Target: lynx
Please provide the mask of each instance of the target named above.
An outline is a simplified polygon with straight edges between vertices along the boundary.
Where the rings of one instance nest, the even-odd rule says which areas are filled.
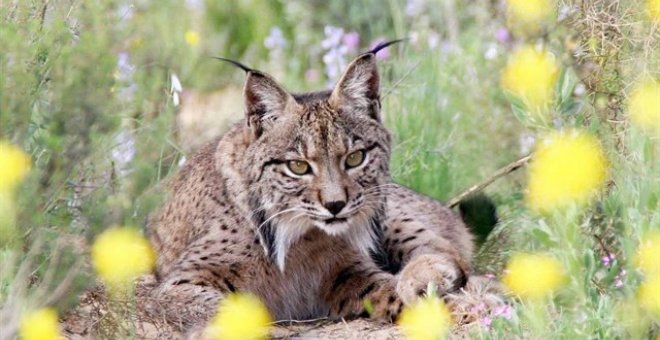
[[[450,293],[464,286],[471,271],[472,237],[460,218],[440,203],[393,182],[389,172],[392,137],[382,122],[376,54],[387,43],[357,57],[347,68],[333,90],[300,94],[291,94],[267,74],[239,64],[247,73],[244,90],[245,117],[219,139],[201,148],[171,181],[169,198],[148,223],[149,235],[158,252],[157,269],[158,287],[152,292],[162,314],[185,328],[206,322],[215,312],[222,297],[233,292],[248,292],[260,298],[276,320],[368,317],[393,321],[405,305],[414,302],[432,282],[441,294]]]

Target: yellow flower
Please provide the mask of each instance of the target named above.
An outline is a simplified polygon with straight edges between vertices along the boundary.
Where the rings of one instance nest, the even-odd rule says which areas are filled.
[[[93,245],[91,251],[92,260],[96,273],[112,288],[126,288],[140,275],[150,272],[154,268],[156,255],[148,240],[145,239],[137,230],[130,228],[111,228],[99,235]]]
[[[554,1],[548,0],[507,0],[507,18],[509,26],[518,30],[535,34],[552,15],[555,6]]]
[[[637,293],[637,297],[640,307],[651,314],[655,317],[660,318],[660,274],[655,274],[648,278],[641,284]]]
[[[130,41],[129,45],[131,49],[136,50],[140,49],[144,44],[144,39],[141,37],[136,37]]]
[[[571,204],[582,204],[588,202],[604,184],[607,171],[607,161],[598,140],[593,136],[573,130],[562,132],[555,132],[540,142],[537,146],[528,171],[528,186],[526,200],[531,209],[544,213]]]
[[[16,185],[20,183],[30,169],[31,162],[30,157],[19,148],[7,142],[0,141],[0,191],[7,191],[13,189]]]
[[[267,309],[258,298],[252,295],[244,294],[232,294],[227,296],[222,300],[217,314],[211,322],[208,329],[209,334],[213,339],[232,340],[249,340],[266,339],[268,335],[269,326],[272,321]]]
[[[641,270],[646,275],[660,275],[660,231],[656,230],[645,235],[640,243],[637,253],[634,259],[635,266]]]
[[[537,111],[545,108],[552,103],[559,69],[553,55],[545,50],[538,50],[531,46],[526,46],[514,52],[503,72],[501,82],[503,88],[522,100],[529,110]]]
[[[407,339],[412,340],[441,339],[445,337],[450,327],[451,321],[450,313],[444,303],[438,297],[432,296],[420,300],[414,304],[405,308],[400,317],[398,323],[402,328]]]
[[[632,91],[629,99],[628,112],[633,123],[634,123],[643,128],[646,128],[650,130],[655,130],[656,133],[660,133],[660,84],[658,81],[650,80],[646,80],[636,85]],[[660,0],[656,1],[660,4]]]
[[[62,338],[59,329],[57,312],[49,307],[31,312],[23,316],[20,323],[19,334],[19,338],[22,340],[53,340]]]
[[[185,34],[185,39],[186,43],[192,47],[196,47],[199,43],[200,41],[200,37],[199,33],[193,30],[188,30]]]
[[[612,315],[617,325],[627,330],[630,335],[630,338],[635,338],[640,339],[642,338],[640,334],[646,333],[648,326],[646,314],[640,307],[638,302],[634,299],[623,299],[615,302],[615,303],[612,309]]]
[[[565,279],[564,271],[559,261],[552,257],[547,255],[539,254],[519,253],[512,256],[507,266],[507,270],[502,280],[503,283],[510,292],[523,298],[535,300],[542,298],[549,295],[560,287],[564,283]]]
[[[646,9],[649,16],[650,16],[652,20],[660,20],[660,0],[646,0]]]

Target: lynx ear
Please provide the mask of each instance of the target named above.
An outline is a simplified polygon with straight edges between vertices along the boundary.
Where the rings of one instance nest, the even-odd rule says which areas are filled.
[[[380,106],[379,83],[379,76],[376,63],[375,53],[366,53],[353,60],[338,82],[330,97],[329,102],[335,108],[343,112],[348,112],[352,114],[364,114],[380,121]]]
[[[380,107],[379,76],[376,61],[376,54],[380,51],[394,44],[404,41],[405,39],[396,39],[398,40],[387,41],[379,44],[369,51],[358,56],[347,68],[332,93],[329,100],[330,104],[340,111],[365,114],[380,122]]]
[[[264,73],[254,70],[247,71],[247,77],[244,90],[245,106],[247,122],[253,133],[253,138],[257,138],[275,121],[283,115],[296,109],[298,105],[292,95],[290,94],[271,77]]]

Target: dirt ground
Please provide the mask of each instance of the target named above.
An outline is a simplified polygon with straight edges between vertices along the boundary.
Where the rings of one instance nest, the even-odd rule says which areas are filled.
[[[62,327],[67,338],[79,340],[86,339],[120,339],[127,338],[150,339],[181,339],[187,337],[176,326],[157,319],[145,312],[144,306],[149,304],[148,292],[157,284],[153,276],[145,276],[136,286],[134,303],[128,299],[108,301],[104,289],[100,285],[82,295],[78,307],[65,315],[62,321]],[[331,321],[322,319],[318,320],[287,322],[277,322],[272,329],[271,334],[272,339],[359,339],[363,340],[402,339],[403,336],[398,326],[392,324],[362,319],[347,321]],[[505,303],[501,296],[496,282],[482,277],[472,277],[463,291],[445,298],[453,314],[456,323],[450,337],[456,339],[467,338],[471,327],[479,327],[478,320],[489,313],[495,307]]]

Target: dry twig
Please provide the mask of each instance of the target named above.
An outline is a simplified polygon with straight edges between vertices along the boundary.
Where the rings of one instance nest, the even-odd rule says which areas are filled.
[[[459,204],[465,198],[474,193],[482,190],[491,184],[498,179],[518,169],[523,166],[531,159],[532,155],[528,155],[517,160],[496,171],[494,174],[475,185],[471,187],[454,197],[448,201],[447,205],[452,208]]]

